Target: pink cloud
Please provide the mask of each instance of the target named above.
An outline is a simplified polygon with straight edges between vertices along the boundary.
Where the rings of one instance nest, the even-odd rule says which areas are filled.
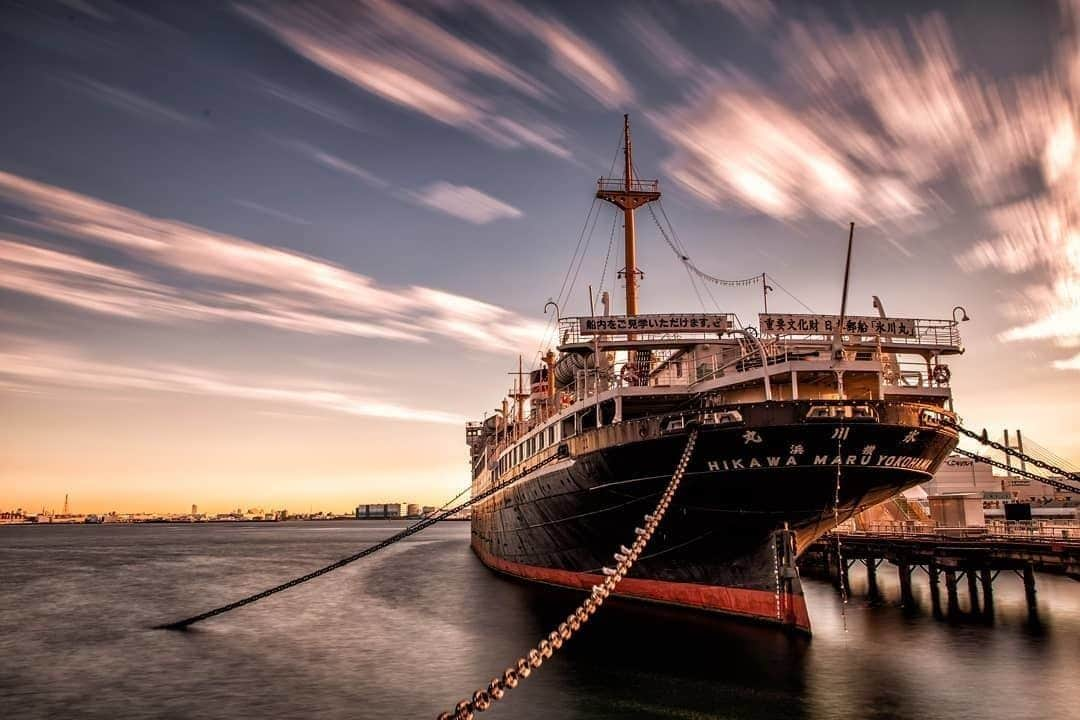
[[[365,392],[362,388],[277,377],[253,380],[247,373],[243,378],[191,368],[166,365],[154,365],[139,367],[96,361],[63,344],[39,342],[6,336],[0,350],[0,378],[10,378],[0,385],[9,384],[15,388],[73,387],[110,390],[124,390],[205,395],[264,403],[281,404],[347,415],[426,423],[460,424],[463,418],[452,413],[400,404]]]
[[[0,286],[95,312],[157,322],[184,320],[254,323],[285,330],[316,334],[338,334],[426,343],[433,336],[455,339],[491,350],[510,353],[522,349],[542,332],[542,324],[477,300],[423,287],[383,288],[371,278],[320,259],[262,245],[173,220],[157,218],[70,191],[0,172],[0,196],[31,214],[36,228],[106,247],[156,269],[183,272],[190,281],[183,288],[143,273],[89,260],[71,253],[45,248],[21,238],[0,238]],[[511,214],[513,209],[501,204],[483,209],[484,218]],[[470,316],[459,311],[463,307],[485,310]],[[502,341],[512,336],[517,344],[509,346]]]

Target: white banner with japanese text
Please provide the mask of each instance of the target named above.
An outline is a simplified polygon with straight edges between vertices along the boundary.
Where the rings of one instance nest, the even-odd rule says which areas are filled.
[[[762,334],[773,335],[801,335],[820,334],[831,335],[835,333],[840,320],[839,316],[799,314],[759,314],[759,329]],[[844,318],[842,333],[843,335],[918,338],[916,321],[913,319],[864,316],[848,316]]]
[[[649,314],[628,316],[602,316],[579,318],[579,332],[583,335],[620,334],[639,332],[655,334],[684,333],[722,333],[731,329],[727,314]]]

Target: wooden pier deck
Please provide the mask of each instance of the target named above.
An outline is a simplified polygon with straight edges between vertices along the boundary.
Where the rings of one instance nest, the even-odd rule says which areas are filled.
[[[958,607],[958,588],[965,578],[972,610],[978,612],[981,599],[982,613],[993,615],[993,582],[1001,571],[1015,572],[1023,578],[1030,613],[1037,613],[1035,575],[1039,572],[1066,575],[1080,582],[1080,539],[1016,535],[998,535],[973,532],[941,530],[934,532],[905,533],[895,532],[844,532],[827,534],[809,547],[800,559],[800,565],[807,569],[824,571],[838,586],[850,592],[849,577],[854,564],[862,562],[866,569],[870,596],[877,595],[877,571],[882,562],[888,561],[896,566],[900,583],[901,601],[905,606],[914,604],[911,587],[913,571],[922,568],[929,577],[932,606],[936,615],[942,613],[940,581],[944,575],[948,614],[953,615]]]

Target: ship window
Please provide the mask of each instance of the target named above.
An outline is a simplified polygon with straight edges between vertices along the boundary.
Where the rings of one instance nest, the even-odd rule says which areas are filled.
[[[580,426],[582,431],[587,429],[596,427],[596,407],[592,406],[580,414]]]
[[[611,424],[615,421],[616,407],[615,400],[605,400],[600,405],[600,419],[605,424]]]
[[[561,437],[566,438],[573,437],[576,433],[576,415],[571,414],[563,419],[561,425]]]
[[[555,439],[555,433],[556,427],[553,423],[552,425],[548,427],[547,432],[548,438],[546,443],[550,444],[554,443]]]

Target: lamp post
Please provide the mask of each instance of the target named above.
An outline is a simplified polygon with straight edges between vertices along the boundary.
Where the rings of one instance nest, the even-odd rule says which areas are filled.
[[[952,315],[954,324],[959,324],[959,322],[965,322],[971,320],[967,313],[965,309],[961,306],[955,306],[952,311]],[[956,314],[958,310],[961,312],[962,316],[957,320]]]
[[[544,307],[544,314],[547,315],[549,305],[555,307],[555,316],[557,324],[561,320],[560,311],[558,304],[553,300],[549,299],[546,303]]]

